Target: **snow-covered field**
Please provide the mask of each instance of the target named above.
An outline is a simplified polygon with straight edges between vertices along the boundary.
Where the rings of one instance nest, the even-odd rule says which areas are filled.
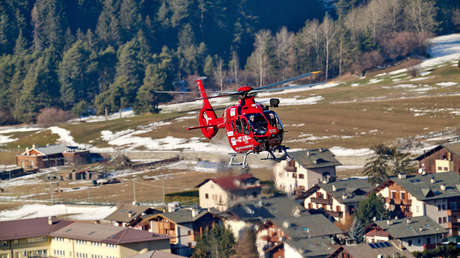
[[[76,220],[101,220],[103,219],[115,211],[117,207],[111,206],[92,206],[60,205],[27,204],[15,210],[8,210],[0,211],[0,221],[12,220],[19,219],[24,219],[41,217],[52,216],[64,216],[69,219]]]

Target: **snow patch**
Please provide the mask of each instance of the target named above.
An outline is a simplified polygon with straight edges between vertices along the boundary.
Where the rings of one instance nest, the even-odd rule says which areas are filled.
[[[437,86],[445,87],[449,87],[458,85],[458,83],[454,82],[439,82],[441,83],[436,83]]]
[[[374,153],[375,152],[368,148],[355,149],[351,149],[338,146],[335,146],[329,149],[334,155],[339,156],[366,156],[374,154]]]
[[[0,221],[23,219],[42,217],[53,216],[61,216],[68,215],[67,218],[77,220],[99,220],[103,219],[115,211],[117,207],[111,206],[85,206],[63,205],[52,205],[32,204],[28,204],[30,205],[25,205],[18,209],[14,210],[5,210],[0,212]]]

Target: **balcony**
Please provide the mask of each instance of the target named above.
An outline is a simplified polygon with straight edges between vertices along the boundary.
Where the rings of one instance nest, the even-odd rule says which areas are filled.
[[[297,172],[297,168],[295,167],[290,166],[286,166],[284,169],[286,170],[284,171],[291,172]]]
[[[447,210],[447,215],[450,216],[459,217],[460,219],[460,210]]]
[[[317,204],[332,205],[332,201],[333,203],[332,199],[317,198],[314,197],[312,198],[311,199],[312,202]]]

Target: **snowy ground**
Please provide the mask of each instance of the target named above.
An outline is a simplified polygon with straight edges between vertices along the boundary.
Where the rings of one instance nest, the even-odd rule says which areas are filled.
[[[112,206],[87,206],[65,205],[54,205],[32,204],[27,204],[18,209],[14,210],[8,210],[0,211],[0,221],[12,220],[19,219],[24,219],[41,217],[52,216],[63,216],[68,219],[77,220],[101,220],[108,216],[116,210],[116,207]]]

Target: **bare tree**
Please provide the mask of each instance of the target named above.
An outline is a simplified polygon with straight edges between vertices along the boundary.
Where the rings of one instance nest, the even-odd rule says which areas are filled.
[[[248,68],[256,73],[257,77],[258,84],[259,86],[264,84],[268,76],[270,68],[269,57],[269,52],[271,47],[270,44],[272,44],[272,36],[270,31],[266,30],[263,30],[256,33],[254,45],[255,49],[254,51],[248,59]]]
[[[406,0],[407,4],[405,8],[405,12],[407,19],[407,27],[415,31],[420,41],[424,41],[430,34],[432,34],[438,25],[435,17],[437,12],[437,8],[434,1],[426,0]]]
[[[223,91],[223,86],[225,74],[224,67],[224,63],[222,58],[216,56],[216,68],[214,71],[214,76],[218,82],[220,86],[220,91]]]
[[[328,14],[326,14],[322,24],[321,23],[320,29],[322,33],[324,46],[325,56],[325,77],[326,81],[329,77],[328,75],[329,69],[329,60],[331,48],[332,43],[336,40],[335,39],[337,32],[336,25],[335,25],[333,20],[330,19]]]
[[[232,54],[232,59],[231,59],[229,64],[229,68],[233,77],[234,82],[237,86],[239,84],[239,80],[238,76],[240,67],[239,66],[239,59],[238,55],[236,51],[233,51]]]
[[[282,80],[286,79],[288,75],[291,54],[293,50],[294,46],[294,34],[288,31],[286,27],[282,27],[282,28],[275,36],[275,51],[277,62],[278,69],[282,70],[281,71]]]

